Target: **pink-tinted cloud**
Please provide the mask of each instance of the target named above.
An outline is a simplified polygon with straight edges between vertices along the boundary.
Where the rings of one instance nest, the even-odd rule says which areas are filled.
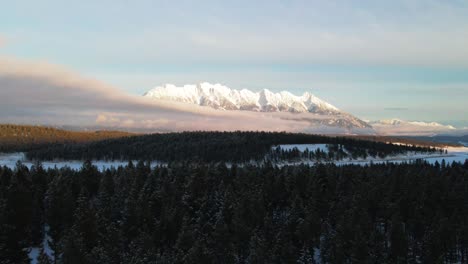
[[[155,131],[219,130],[225,131],[234,130],[255,130],[336,133],[344,133],[342,129],[322,126],[313,122],[325,117],[308,113],[297,114],[287,113],[259,113],[244,111],[219,111],[211,108],[151,99],[139,96],[128,95],[118,89],[97,80],[83,77],[67,69],[46,63],[34,63],[8,58],[0,58],[0,122],[82,126],[97,126],[121,129]]]

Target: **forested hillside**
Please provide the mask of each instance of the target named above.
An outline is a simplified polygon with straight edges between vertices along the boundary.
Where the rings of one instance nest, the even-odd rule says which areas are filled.
[[[272,132],[238,132],[187,132],[144,135],[105,140],[84,144],[55,144],[31,151],[27,153],[28,159],[39,160],[51,160],[55,159],[76,160],[139,160],[178,161],[229,162],[244,162],[254,160],[263,160],[273,147],[280,144],[329,144],[337,146],[342,144],[353,155],[361,156],[369,152],[376,156],[383,157],[408,151],[435,152],[435,148],[387,144],[383,142],[363,140],[345,137],[333,137],[305,134],[282,133]]]
[[[467,135],[459,136],[442,135],[438,135],[430,137],[426,136],[419,136],[407,137],[407,139],[412,140],[424,141],[432,144],[433,143],[437,144],[438,143],[446,144],[459,145],[463,145],[468,146],[468,133]]]
[[[127,167],[100,172],[88,162],[81,170],[59,169],[43,170],[40,165],[29,170],[19,163],[15,170],[0,168],[0,263],[28,263],[26,247],[41,247],[45,229],[50,239],[49,244],[57,263],[325,263],[468,263],[468,164],[389,164],[366,166],[341,166],[329,165],[278,167],[268,165],[243,167],[207,164],[176,164],[153,169],[141,162]],[[42,264],[51,261],[43,251],[40,258]]]
[[[382,136],[378,135],[374,136],[364,135],[349,135],[345,137],[357,139],[387,143],[401,144],[408,145],[413,145],[418,146],[427,147],[431,146],[441,148],[448,146],[459,146],[463,145],[456,141],[449,141],[437,140],[441,137],[437,136],[431,137],[427,136],[423,136],[419,137],[415,136],[414,137],[408,136]]]
[[[118,138],[133,135],[132,133],[113,131],[95,131],[91,132],[79,131],[68,131],[49,127],[41,126],[12,125],[10,124],[0,124],[0,152],[11,151],[23,151],[39,147],[50,144],[65,143],[83,143],[95,141],[112,138]]]

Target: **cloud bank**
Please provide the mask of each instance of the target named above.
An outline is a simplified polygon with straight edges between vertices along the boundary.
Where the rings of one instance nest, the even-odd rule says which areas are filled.
[[[98,126],[110,128],[134,130],[143,129],[150,131],[225,130],[258,130],[326,133],[344,133],[342,129],[312,125],[310,119],[324,118],[308,114],[274,113],[258,113],[238,111],[220,111],[205,107],[201,107],[172,102],[154,100],[138,96],[129,95],[111,86],[97,80],[86,78],[64,68],[42,62],[30,62],[9,58],[0,58],[0,123],[19,123],[76,126]]]
[[[464,134],[463,129],[457,129],[450,125],[444,125],[439,123],[433,122],[407,121],[402,120],[398,119],[392,119],[390,120],[384,120],[369,122],[378,133],[384,135],[407,135],[414,136],[418,135],[431,136],[439,134],[449,134],[453,135],[460,134]]]

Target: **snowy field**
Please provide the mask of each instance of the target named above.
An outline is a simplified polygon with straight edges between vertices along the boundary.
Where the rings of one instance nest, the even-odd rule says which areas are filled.
[[[30,169],[34,162],[27,160],[24,153],[0,153],[0,166],[5,166],[9,168],[14,169],[16,166],[17,161],[21,161],[23,165],[27,166]],[[83,161],[74,160],[76,161],[45,161],[41,162],[44,169],[53,168],[57,167],[58,168],[69,167],[69,168],[77,170],[81,168],[83,164]],[[128,161],[93,161],[92,163],[101,171],[112,168],[117,168],[120,166],[126,166],[128,163]],[[150,166],[155,167],[162,164],[158,162],[152,162]],[[134,164],[138,163],[134,160]]]
[[[368,165],[372,163],[376,164],[389,162],[394,163],[413,162],[417,160],[425,160],[433,165],[437,162],[442,163],[442,159],[447,163],[457,162],[464,163],[468,158],[468,147],[446,147],[447,154],[442,154],[436,153],[430,154],[410,152],[402,155],[389,156],[385,158],[377,158],[369,157],[365,159],[346,159],[339,161],[333,161],[337,165],[349,165],[353,164],[358,165]],[[314,151],[318,149],[325,152],[329,152],[326,144],[300,144],[298,145],[279,145],[280,148],[286,150],[291,150],[295,148],[302,152],[307,149]],[[300,161],[286,162],[281,162],[277,165],[308,164],[313,165],[316,161],[306,160],[298,160]]]
[[[390,162],[394,163],[413,162],[419,159],[427,161],[433,165],[436,161],[442,164],[442,159],[447,163],[457,162],[464,163],[468,158],[468,147],[447,147],[447,154],[442,154],[436,153],[432,154],[418,153],[411,152],[403,155],[389,156],[382,159],[369,157],[365,159],[346,159],[333,162],[338,165],[346,165],[351,164],[364,165]],[[5,166],[9,168],[14,169],[18,160],[20,161],[29,168],[35,163],[26,159],[24,153],[0,153],[0,166]],[[83,164],[83,161],[74,160],[76,161],[47,161],[41,162],[44,169],[52,168],[59,168],[68,167],[77,170],[81,168]],[[280,148],[287,150],[291,150],[295,148],[302,152],[307,149],[310,151],[315,151],[319,149],[327,154],[328,149],[326,144],[301,144],[299,145],[280,145]],[[93,164],[101,171],[111,168],[116,168],[120,166],[126,166],[129,161],[93,161]],[[281,166],[285,165],[304,164],[314,165],[315,161],[309,160],[299,160],[297,161],[290,161],[278,162],[277,165]],[[166,163],[155,161],[151,163],[152,167],[163,165]],[[133,161],[135,165],[138,161]]]

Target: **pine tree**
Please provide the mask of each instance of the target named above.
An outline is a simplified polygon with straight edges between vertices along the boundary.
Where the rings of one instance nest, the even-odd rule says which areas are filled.
[[[296,262],[298,264],[315,264],[315,261],[313,257],[313,253],[305,246],[301,249],[300,254]]]
[[[262,233],[257,231],[258,232],[254,232],[250,240],[249,245],[247,262],[250,263],[264,263],[268,258],[268,246],[263,234]]]
[[[399,216],[395,215],[392,220],[392,225],[390,237],[390,246],[391,244],[390,252],[390,256],[391,260],[395,263],[406,263],[408,246],[407,237],[404,229],[404,225],[401,221]]]
[[[82,168],[80,172],[81,175],[80,178],[82,182],[83,187],[85,187],[90,196],[94,196],[97,192],[99,187],[100,179],[100,174],[96,166],[94,166],[90,160],[86,160],[83,164]]]
[[[45,253],[43,248],[41,248],[40,253],[38,259],[38,264],[52,264],[52,263],[48,255]]]

